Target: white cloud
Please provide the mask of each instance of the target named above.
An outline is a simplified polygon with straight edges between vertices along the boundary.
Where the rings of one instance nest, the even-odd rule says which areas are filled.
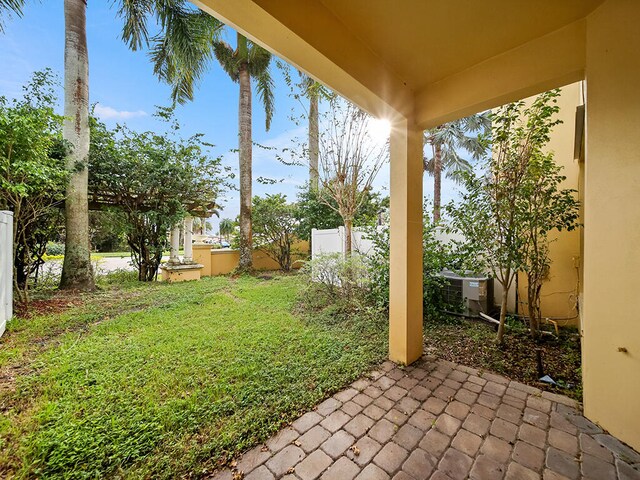
[[[138,117],[143,117],[148,115],[145,111],[141,110],[133,111],[124,111],[126,110],[119,111],[111,107],[107,106],[97,103],[94,110],[97,116],[104,120],[111,119],[121,120],[125,120]]]

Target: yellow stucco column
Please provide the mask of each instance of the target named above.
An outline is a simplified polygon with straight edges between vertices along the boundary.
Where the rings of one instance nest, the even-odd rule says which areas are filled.
[[[637,302],[640,279],[640,138],[638,132],[640,120],[640,30],[637,23],[640,16],[640,1],[621,0],[606,2],[591,14],[587,24],[587,134],[585,167],[584,236],[583,362],[584,406],[586,416],[635,448],[640,450],[640,316]]]
[[[389,356],[392,361],[408,365],[418,359],[422,353],[423,292],[422,273],[422,244],[423,216],[422,212],[423,138],[422,132],[404,120],[393,122],[390,139],[391,172],[390,197],[391,228],[390,233],[390,295]]]

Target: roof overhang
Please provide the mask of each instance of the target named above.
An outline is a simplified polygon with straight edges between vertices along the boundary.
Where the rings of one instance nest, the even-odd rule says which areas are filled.
[[[482,2],[437,0],[197,0],[197,5],[374,115],[391,119],[399,116],[408,119],[423,129],[584,78],[586,17],[604,0],[486,0]]]

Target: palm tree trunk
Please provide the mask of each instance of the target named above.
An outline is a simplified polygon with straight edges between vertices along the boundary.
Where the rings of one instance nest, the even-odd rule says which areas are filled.
[[[434,147],[434,203],[433,220],[435,224],[440,220],[441,216],[441,187],[442,165],[442,154],[441,145],[437,144]]]
[[[251,117],[252,113],[251,96],[251,82],[247,63],[242,63],[239,68],[239,83],[240,87],[239,102],[239,144],[240,194],[240,247],[239,270],[243,271],[252,270],[252,226],[251,211],[252,189],[252,132]]]
[[[319,186],[319,174],[318,169],[319,161],[319,117],[318,106],[319,100],[317,95],[313,94],[310,97],[309,120],[309,168],[310,188],[317,190]]]
[[[67,185],[65,209],[66,215],[66,232],[65,253],[60,288],[86,290],[91,290],[95,288],[90,257],[89,241],[88,200],[87,193],[88,185],[89,124],[88,117],[89,113],[88,56],[86,33],[86,0],[64,0],[65,28],[65,54],[64,58],[65,76],[65,96],[63,137],[71,146],[71,151],[66,160],[67,169],[71,172]]]

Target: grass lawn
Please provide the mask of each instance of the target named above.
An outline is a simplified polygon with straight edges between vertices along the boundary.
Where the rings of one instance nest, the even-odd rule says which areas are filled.
[[[307,409],[362,374],[387,355],[386,321],[354,321],[328,326],[317,319],[303,318],[294,312],[301,285],[300,277],[274,275],[272,279],[215,277],[182,284],[142,284],[124,281],[104,285],[97,294],[81,297],[56,297],[55,305],[64,310],[12,321],[0,345],[0,477],[42,478],[167,478],[203,476],[249,446],[259,443]]]
[[[512,379],[554,392],[569,396],[577,400],[582,401],[580,337],[577,330],[568,328],[561,329],[559,337],[545,336],[540,345],[534,345],[526,329],[520,325],[511,323],[512,327],[507,329],[503,346],[496,345],[494,341],[496,335],[494,327],[483,322],[452,318],[447,322],[425,322],[425,353],[469,366],[502,374]],[[543,370],[544,374],[550,375],[553,379],[564,384],[564,388],[552,387],[539,381],[536,349],[540,350]]]

